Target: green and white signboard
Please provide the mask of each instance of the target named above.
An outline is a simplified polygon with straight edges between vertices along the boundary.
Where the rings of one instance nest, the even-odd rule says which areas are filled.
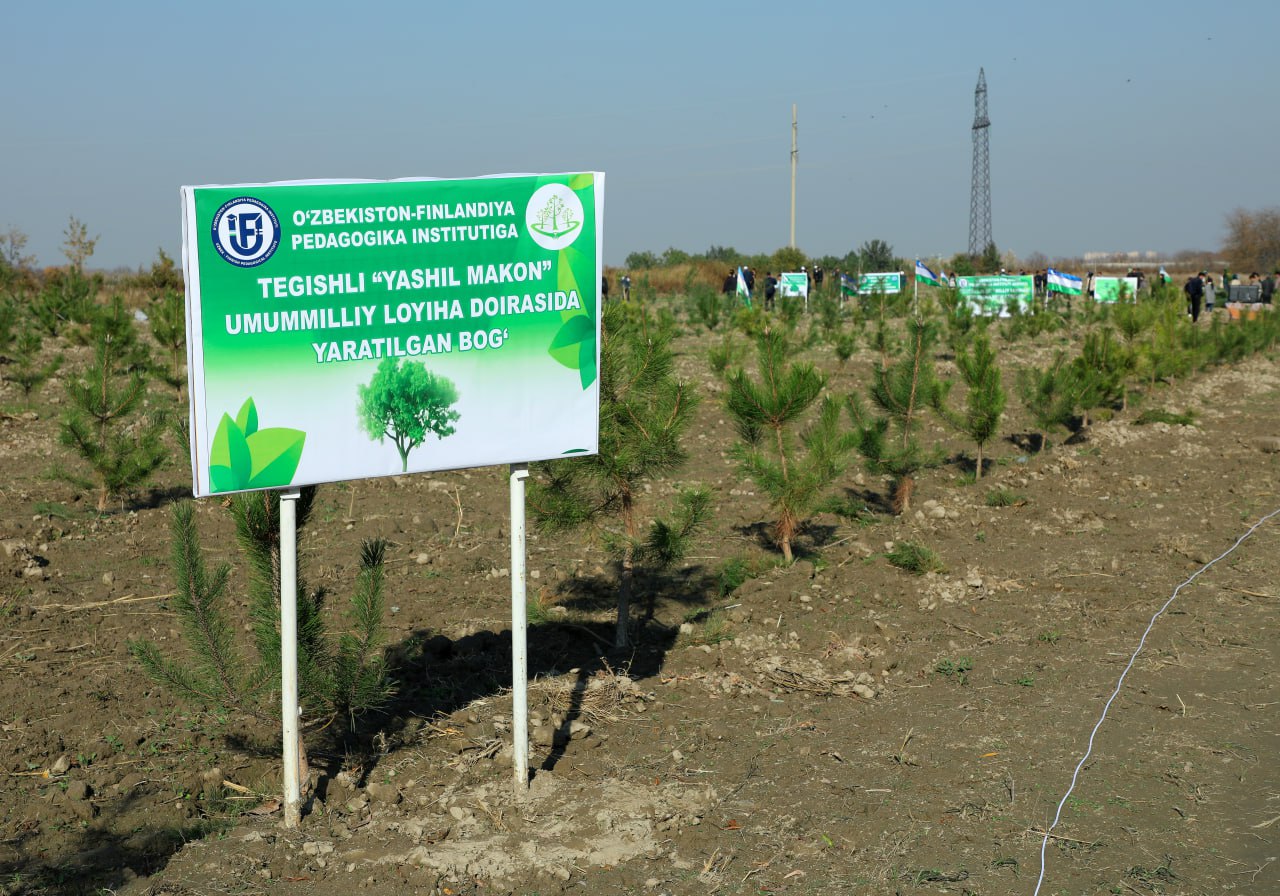
[[[1094,277],[1094,300],[1101,303],[1115,303],[1120,301],[1122,297],[1127,301],[1133,301],[1137,294],[1138,282],[1136,277]]]
[[[328,181],[182,187],[194,491],[197,496],[425,471],[538,460],[597,451],[603,173],[573,173],[450,180]]]
[[[886,272],[884,273],[865,273],[860,276],[858,283],[858,291],[860,295],[886,294],[900,294],[902,290],[903,273],[899,272]]]
[[[779,287],[783,297],[808,297],[808,273],[803,272],[784,272],[780,274]]]
[[[1029,310],[1034,299],[1034,278],[1029,275],[986,275],[982,276],[960,276],[956,281],[958,291],[976,313],[991,316],[1008,316],[1010,306],[1017,302],[1023,312]]]

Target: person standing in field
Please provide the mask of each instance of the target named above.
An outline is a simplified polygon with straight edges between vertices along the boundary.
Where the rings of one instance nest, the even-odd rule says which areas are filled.
[[[1200,315],[1204,291],[1202,279],[1203,273],[1189,277],[1184,286],[1184,292],[1187,296],[1189,309],[1193,322],[1197,322]]]
[[[722,293],[726,295],[731,295],[735,294],[737,280],[735,271],[731,269],[726,275],[722,285]]]
[[[602,276],[601,291],[601,304],[607,304],[609,291],[609,282],[607,276]]]
[[[1276,275],[1273,273],[1261,281],[1261,302],[1265,304],[1272,304],[1273,299],[1276,288]]]
[[[1203,271],[1201,276],[1203,282],[1205,310],[1211,317],[1213,312],[1216,298],[1216,290],[1212,275]]]
[[[764,306],[766,311],[772,311],[774,308],[774,302],[776,294],[778,282],[771,271],[767,273],[764,283]]]
[[[620,281],[622,289],[622,298],[624,302],[629,301],[631,285],[631,279],[628,274],[624,274]]]

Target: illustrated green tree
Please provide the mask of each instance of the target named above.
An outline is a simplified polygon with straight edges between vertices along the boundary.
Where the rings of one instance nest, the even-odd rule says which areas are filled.
[[[565,204],[559,196],[551,195],[547,202],[537,213],[540,232],[553,236],[557,236],[569,231],[578,226],[572,208]]]
[[[781,331],[771,329],[757,339],[758,376],[754,380],[741,367],[728,378],[726,406],[742,441],[733,450],[742,474],[749,476],[768,494],[776,519],[773,525],[774,536],[787,564],[794,561],[793,545],[798,529],[839,475],[854,444],[851,432],[840,432],[838,403],[830,399],[824,400],[817,420],[804,432],[796,434],[796,427],[820,398],[827,381],[811,364],[790,361],[795,347]]]
[[[661,325],[641,306],[616,303],[604,308],[601,357],[599,450],[596,454],[535,465],[529,488],[529,506],[536,524],[545,532],[571,531],[587,526],[594,527],[618,568],[616,648],[631,645],[630,608],[637,578],[646,571],[654,574],[681,561],[709,516],[710,493],[701,488],[682,489],[665,517],[652,512],[645,499],[647,484],[678,469],[688,457],[682,445],[697,401],[690,384],[675,377],[671,327]]]
[[[375,441],[391,440],[398,450],[402,463],[402,470],[406,472],[409,452],[418,447],[432,434],[441,439],[453,434],[460,414],[450,408],[459,398],[455,384],[448,378],[430,371],[420,362],[402,362],[398,359],[387,358],[380,363],[370,383],[358,387],[359,402],[358,415],[361,428]]]
[[[900,356],[890,364],[885,358],[875,367],[869,390],[871,399],[879,414],[870,413],[854,394],[850,396],[848,407],[857,435],[857,445],[869,472],[892,476],[893,482],[892,504],[896,514],[909,510],[917,472],[939,462],[942,454],[937,448],[927,449],[919,442],[925,411],[941,406],[949,390],[950,383],[937,378],[931,351],[938,337],[938,324],[933,320],[909,319],[905,345]]]
[[[981,478],[984,464],[983,453],[984,445],[996,435],[1007,401],[1000,370],[987,332],[979,332],[972,340],[968,347],[960,350],[956,357],[956,364],[962,380],[968,389],[963,410],[956,412],[940,408],[943,418],[956,429],[974,441],[977,447],[976,462],[976,478]]]

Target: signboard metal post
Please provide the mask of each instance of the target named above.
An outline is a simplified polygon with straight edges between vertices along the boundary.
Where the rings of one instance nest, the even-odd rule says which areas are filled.
[[[510,465],[511,564],[512,658],[513,673],[512,705],[513,772],[517,797],[525,792],[529,784],[528,739],[526,559],[525,481],[529,476],[528,464],[518,463]]]
[[[283,805],[286,828],[298,828],[301,816],[300,783],[301,754],[300,747],[297,660],[297,619],[296,596],[297,591],[296,508],[300,493],[297,488],[280,492],[280,596],[281,618],[281,691],[283,758]]]

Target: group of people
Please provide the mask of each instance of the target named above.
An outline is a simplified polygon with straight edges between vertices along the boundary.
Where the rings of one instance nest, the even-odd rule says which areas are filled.
[[[729,269],[722,283],[722,294],[732,295],[738,292],[738,276],[740,271],[748,299],[755,294],[756,271],[748,265],[738,269]],[[779,279],[772,271],[768,271],[763,282],[763,302],[765,310],[773,310],[779,287]],[[814,265],[811,270],[807,265],[801,265],[800,270],[807,277],[807,290],[809,294],[822,290],[826,274],[820,265]],[[835,282],[839,282],[840,273],[837,269]]]
[[[1241,292],[1248,302],[1258,302],[1265,305],[1271,305],[1275,294],[1280,271],[1276,271],[1264,278],[1256,272],[1250,273],[1247,282],[1242,282],[1238,276],[1224,271],[1222,285],[1229,299],[1233,298],[1234,288],[1245,287]],[[1197,322],[1203,308],[1212,314],[1217,294],[1217,288],[1211,275],[1205,271],[1200,272],[1188,278],[1182,287],[1187,299],[1188,314]]]

